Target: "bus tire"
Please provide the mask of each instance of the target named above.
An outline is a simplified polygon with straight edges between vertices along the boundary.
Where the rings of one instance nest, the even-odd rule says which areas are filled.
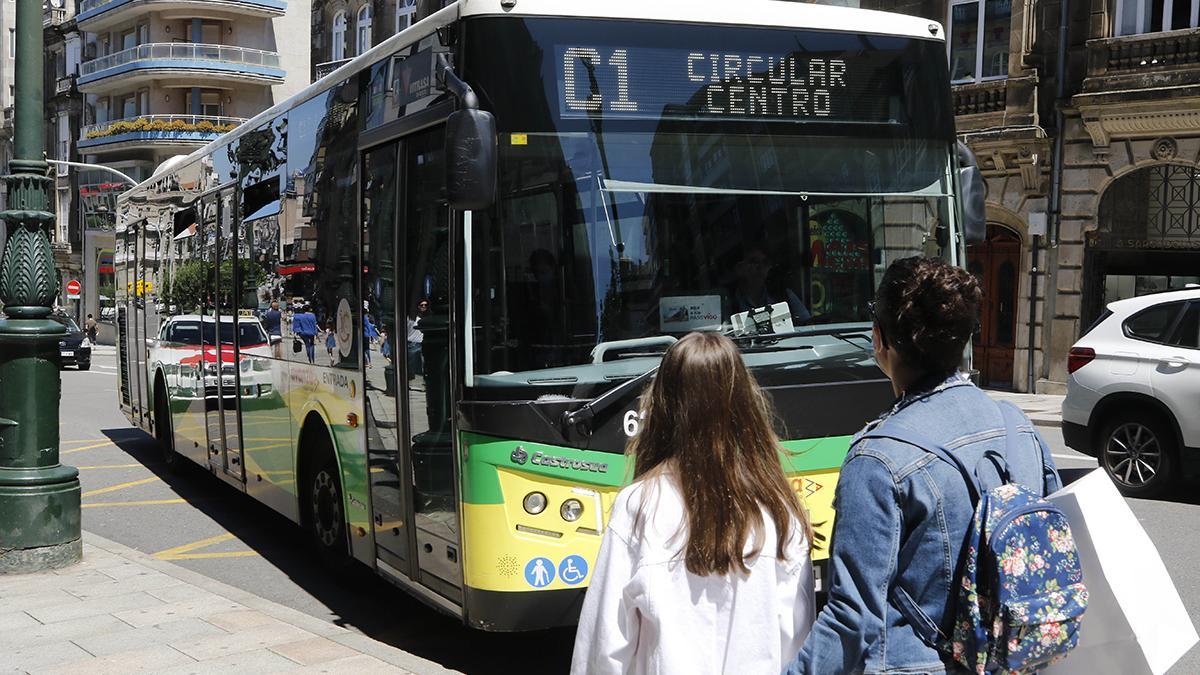
[[[171,471],[177,471],[180,466],[179,455],[175,450],[171,416],[168,398],[164,381],[160,374],[156,382],[154,417],[154,426],[155,438],[159,445],[162,460],[167,469]]]
[[[304,526],[309,538],[325,565],[340,571],[349,562],[347,529],[342,486],[333,449],[324,429],[319,429],[308,438],[311,455],[305,472],[304,511]]]

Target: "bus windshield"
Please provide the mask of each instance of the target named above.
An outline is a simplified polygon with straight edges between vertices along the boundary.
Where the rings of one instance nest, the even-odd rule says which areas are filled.
[[[751,310],[773,305],[777,332],[784,327],[801,335],[746,357],[749,365],[819,379],[822,367],[870,367],[868,302],[887,263],[901,256],[952,254],[953,212],[950,152],[953,130],[941,43],[902,38],[791,30],[652,25],[634,22],[487,19],[473,22],[467,32],[487,30],[492,49],[504,45],[500,61],[466,47],[466,69],[500,128],[500,203],[491,212],[474,214],[471,232],[472,385],[496,391],[533,386],[585,396],[653,367],[668,344],[691,330],[741,331]]]

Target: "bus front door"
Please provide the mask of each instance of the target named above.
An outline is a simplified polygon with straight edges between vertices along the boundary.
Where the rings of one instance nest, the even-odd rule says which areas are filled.
[[[400,303],[395,274],[400,267],[397,263],[397,198],[400,184],[398,164],[399,143],[393,143],[363,154],[362,206],[363,288],[367,321],[372,321],[380,335],[380,345],[375,359],[364,360],[364,401],[375,540],[380,567],[411,578],[412,516],[410,507],[411,468],[400,455],[402,426],[400,416],[398,377],[404,376],[406,316],[397,310]]]
[[[395,143],[378,147],[363,155],[363,285],[368,319],[382,330],[382,344],[366,363],[366,412],[374,525],[379,561],[452,602],[461,603],[462,568],[452,424],[450,211],[444,197],[443,128],[437,127],[407,136]]]

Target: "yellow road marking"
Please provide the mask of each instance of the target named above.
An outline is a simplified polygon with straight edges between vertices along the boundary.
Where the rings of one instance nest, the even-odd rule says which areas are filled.
[[[86,443],[90,443],[104,441],[111,439],[98,439],[81,439],[63,440],[59,443],[63,444]]]
[[[154,557],[163,560],[198,559],[205,559],[229,557],[251,557],[259,555],[256,551],[213,552],[205,553],[192,553],[192,551],[236,539],[232,533],[226,533],[216,536],[164,550],[153,554]]]
[[[181,504],[188,503],[183,499],[166,499],[162,500],[152,500],[119,502],[103,502],[82,504],[82,508],[111,507],[143,506],[156,505]]]
[[[74,453],[92,449],[114,445],[112,440],[104,442],[98,443],[91,445],[87,445],[67,450],[60,451],[60,455]]]
[[[157,476],[123,483],[108,487],[94,490],[82,493],[81,497],[89,497],[112,492],[153,482],[160,480]]]
[[[193,554],[184,554],[168,557],[162,557],[159,559],[166,560],[199,559],[225,558],[238,557],[256,557],[261,555],[255,551],[234,551],[230,552],[199,553]]]
[[[80,470],[88,470],[111,469],[131,468],[142,467],[145,465],[135,463],[133,464],[122,464],[104,465],[82,466],[75,467]]]
[[[172,556],[187,553],[196,549],[227,541],[234,538],[233,534],[227,532],[219,535],[175,547],[163,550],[153,554],[156,557]]]

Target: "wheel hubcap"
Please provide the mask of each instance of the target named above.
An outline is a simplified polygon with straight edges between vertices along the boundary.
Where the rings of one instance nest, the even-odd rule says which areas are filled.
[[[1130,422],[1117,427],[1111,434],[1105,449],[1107,466],[1110,468],[1110,472],[1117,481],[1129,487],[1143,487],[1154,479],[1161,467],[1161,449],[1157,437],[1148,427],[1136,422]]]
[[[313,502],[314,526],[317,537],[323,546],[332,547],[336,542],[340,531],[341,519],[341,501],[337,486],[329,472],[322,469],[314,478],[313,489]]]

